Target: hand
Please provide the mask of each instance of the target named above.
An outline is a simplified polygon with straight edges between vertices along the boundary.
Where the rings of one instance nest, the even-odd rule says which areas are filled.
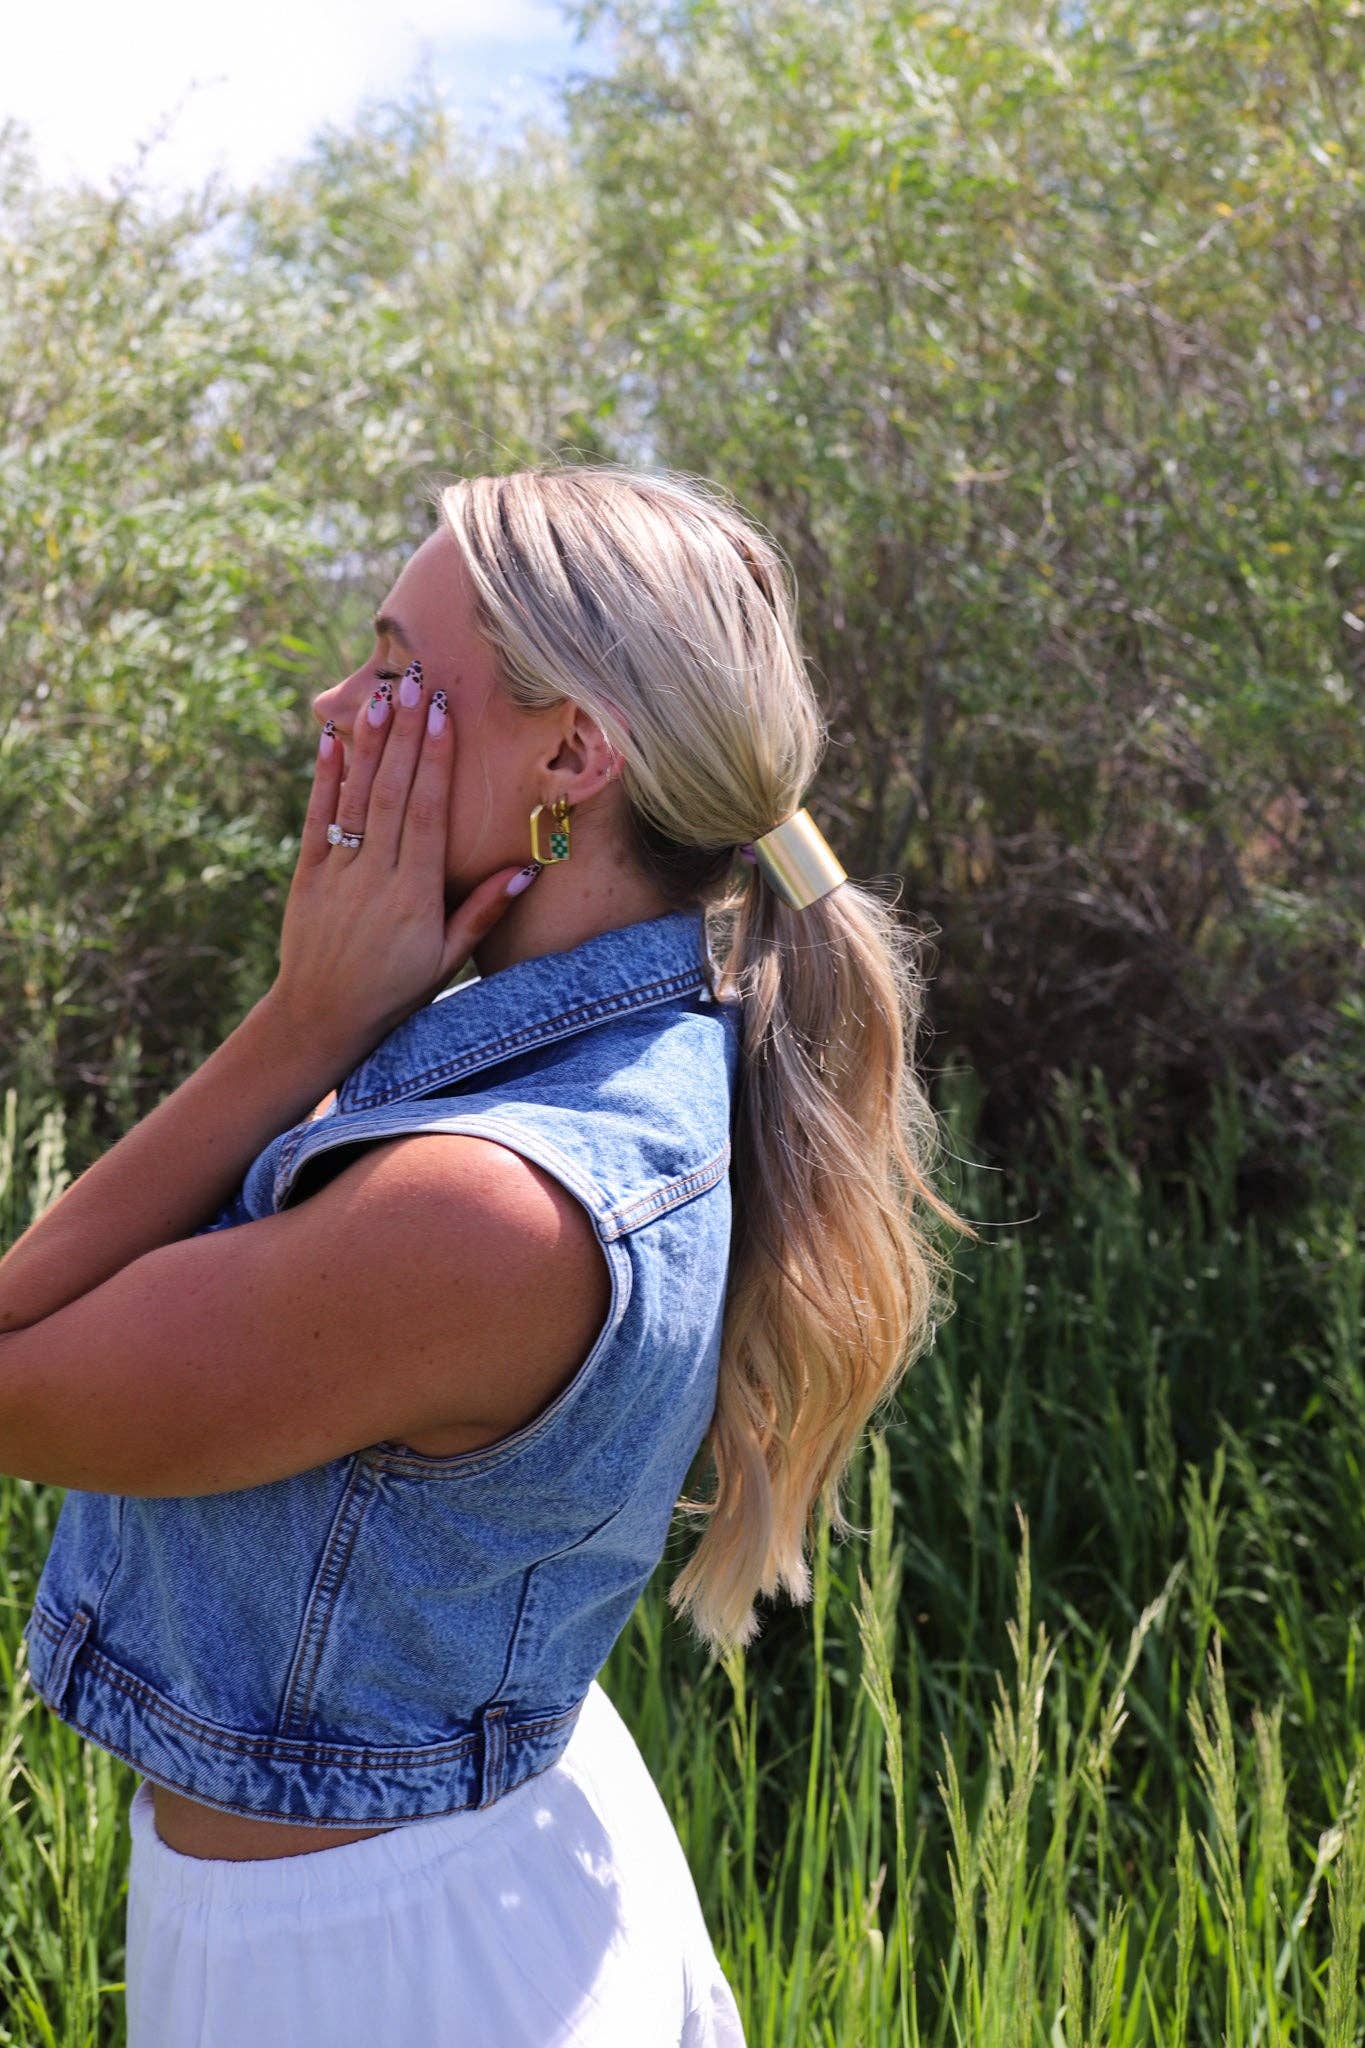
[[[320,745],[297,863],[283,919],[279,971],[267,1003],[297,1029],[317,1036],[320,1051],[352,1064],[371,1050],[387,1032],[446,985],[509,906],[508,883],[540,868],[502,866],[477,885],[452,913],[446,911],[446,845],[455,748],[443,692],[436,692],[429,707],[418,662],[412,663],[403,681],[417,683],[417,700],[406,706],[386,683],[370,702],[384,702],[387,716],[376,726],[365,709],[356,724],[349,772],[342,781],[343,749],[335,738],[328,756]],[[363,844],[354,849],[328,842],[328,828],[334,821],[347,833],[363,833]]]

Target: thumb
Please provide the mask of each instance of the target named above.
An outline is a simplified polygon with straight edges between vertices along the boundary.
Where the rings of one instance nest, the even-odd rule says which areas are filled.
[[[496,871],[475,887],[446,920],[442,975],[447,978],[463,966],[475,946],[499,921],[516,897],[532,884],[542,871],[543,864],[533,861],[519,868],[506,867]]]

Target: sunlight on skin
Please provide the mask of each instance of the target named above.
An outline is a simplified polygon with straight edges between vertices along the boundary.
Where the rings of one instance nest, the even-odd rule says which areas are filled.
[[[509,704],[496,684],[493,654],[473,628],[473,588],[454,539],[441,526],[416,550],[376,610],[376,634],[372,656],[343,681],[315,695],[311,706],[320,726],[331,718],[350,764],[353,736],[379,682],[388,680],[396,693],[409,660],[421,659],[425,696],[444,688],[454,729],[455,755],[447,848],[448,908],[497,868],[531,859],[530,814],[537,804],[567,796],[572,825],[570,858],[548,864],[536,883],[476,948],[472,957],[480,976],[545,952],[567,950],[592,935],[666,913],[671,905],[625,862],[620,825],[625,798],[620,782],[621,760],[595,722],[569,701],[531,715]]]

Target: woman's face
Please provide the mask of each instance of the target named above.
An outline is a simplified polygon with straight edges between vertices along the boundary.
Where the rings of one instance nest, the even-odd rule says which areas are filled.
[[[454,765],[446,863],[447,881],[463,894],[498,867],[530,859],[529,814],[539,801],[548,804],[563,791],[572,802],[599,783],[601,734],[586,755],[581,741],[589,731],[577,709],[568,703],[532,715],[510,706],[495,685],[492,654],[473,630],[473,587],[457,545],[442,526],[409,559],[375,616],[375,646],[367,661],[344,680],[314,697],[313,709],[319,724],[333,719],[349,766],[352,737],[379,681],[392,680],[396,707],[398,679],[415,655],[422,663],[425,704],[438,687],[446,691],[454,741]]]

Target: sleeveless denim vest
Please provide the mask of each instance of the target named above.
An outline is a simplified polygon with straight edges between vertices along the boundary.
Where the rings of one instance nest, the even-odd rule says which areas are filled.
[[[335,1097],[259,1153],[229,1204],[196,1235],[264,1217],[302,1198],[370,1141],[438,1130],[490,1138],[538,1164],[567,1187],[591,1215],[612,1282],[608,1318],[575,1376],[534,1419],[490,1446],[434,1457],[389,1439],[271,1484],[209,1495],[153,1498],[67,1491],[24,1634],[34,1689],[67,1724],[155,1781],[225,1811],[304,1824],[386,1825],[484,1805],[549,1766],[565,1750],[587,1692],[662,1556],[675,1504],[713,1414],[731,1231],[730,1118],[740,1054],[740,1006],[717,1002],[703,915],[699,908],[644,920],[448,989],[399,1025],[345,1078]]]

